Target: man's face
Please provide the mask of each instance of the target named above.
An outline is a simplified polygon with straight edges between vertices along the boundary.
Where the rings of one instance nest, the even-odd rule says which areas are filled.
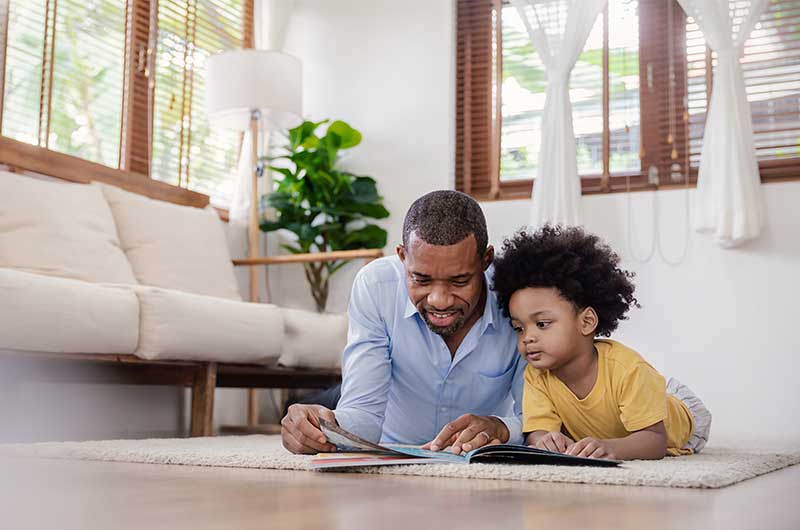
[[[494,251],[490,245],[482,258],[477,252],[477,245],[474,235],[470,235],[459,243],[445,246],[428,244],[413,233],[409,235],[407,248],[402,245],[397,247],[397,252],[405,267],[407,289],[411,300],[430,329],[439,335],[446,336],[453,334],[466,324],[474,322],[477,318],[485,282],[483,272],[491,263]]]

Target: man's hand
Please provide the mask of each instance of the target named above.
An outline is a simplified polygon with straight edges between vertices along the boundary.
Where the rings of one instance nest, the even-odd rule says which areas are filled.
[[[599,440],[591,437],[587,437],[576,442],[567,449],[566,454],[576,456],[595,458],[617,459],[613,445],[609,440]]]
[[[335,446],[327,442],[326,437],[319,428],[319,418],[335,423],[336,421],[334,412],[320,405],[311,405],[295,404],[290,406],[285,417],[281,421],[281,433],[283,446],[292,453],[299,454],[315,454],[319,452],[335,452]]]
[[[463,451],[469,451],[485,445],[496,445],[508,441],[509,435],[508,427],[499,419],[491,416],[479,416],[471,414],[464,414],[452,422],[448,423],[437,436],[434,440],[424,445],[423,448],[438,451],[452,445],[451,452],[458,455]]]
[[[548,450],[554,452],[562,453],[566,452],[568,448],[574,444],[573,440],[559,431],[535,431],[528,436],[528,444],[533,447]]]

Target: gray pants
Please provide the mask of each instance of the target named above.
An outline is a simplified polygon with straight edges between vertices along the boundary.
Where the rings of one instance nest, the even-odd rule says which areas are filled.
[[[699,398],[687,387],[674,378],[670,378],[667,382],[666,389],[667,393],[673,395],[685,403],[693,417],[694,428],[692,433],[684,448],[690,449],[695,453],[699,453],[705,446],[709,437],[712,416],[710,412]]]

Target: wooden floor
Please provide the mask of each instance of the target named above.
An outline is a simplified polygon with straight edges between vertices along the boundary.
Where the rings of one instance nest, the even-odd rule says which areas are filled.
[[[714,529],[737,530],[800,529],[800,465],[720,490],[700,490],[476,480],[278,471],[49,460],[0,461],[0,529],[79,529],[83,530],[132,529],[340,529],[344,530],[503,529],[649,529]]]

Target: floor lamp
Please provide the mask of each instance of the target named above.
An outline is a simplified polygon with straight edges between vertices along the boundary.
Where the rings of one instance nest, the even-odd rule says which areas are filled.
[[[248,219],[248,258],[259,258],[259,201],[258,178],[259,135],[262,129],[272,130],[289,129],[302,123],[302,67],[299,59],[279,51],[248,49],[242,49],[223,52],[209,57],[205,63],[206,103],[210,125],[215,128],[221,128],[243,132],[249,130],[252,144],[251,155],[250,207]],[[251,302],[259,302],[258,269],[252,265],[249,269],[249,298]],[[249,389],[248,394],[248,423],[253,426],[257,421],[257,402],[255,389]],[[268,171],[264,171],[264,191],[270,191],[272,182]]]

